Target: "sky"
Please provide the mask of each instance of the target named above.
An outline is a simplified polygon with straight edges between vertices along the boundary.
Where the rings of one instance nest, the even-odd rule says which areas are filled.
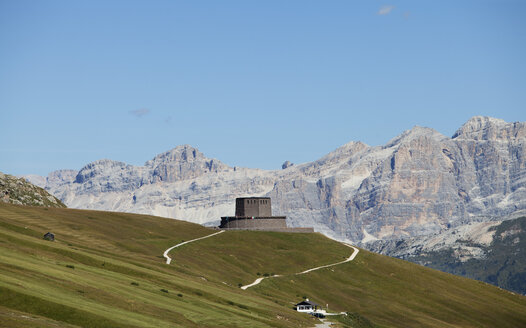
[[[380,145],[415,125],[431,127],[449,137],[472,116],[480,115],[500,118],[510,122],[526,121],[526,1],[373,1],[292,1],[160,1],[66,1],[0,0],[0,172],[17,175],[32,174],[46,175],[57,169],[80,169],[91,161],[107,158],[139,166],[158,154],[184,144],[196,147],[208,157],[215,158],[229,165],[267,169],[280,169],[283,162],[303,163],[315,160],[349,141],[361,141],[370,145]]]

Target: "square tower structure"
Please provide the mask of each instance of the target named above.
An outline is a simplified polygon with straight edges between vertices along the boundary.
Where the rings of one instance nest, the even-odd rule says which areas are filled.
[[[271,217],[271,201],[270,197],[250,197],[246,198],[236,198],[236,204],[235,217]]]
[[[268,231],[291,232],[310,233],[314,232],[313,228],[291,228],[287,227],[285,216],[272,216],[271,209],[271,199],[268,197],[245,197],[243,198],[236,198],[235,216],[221,217],[221,221],[219,229],[250,230]]]

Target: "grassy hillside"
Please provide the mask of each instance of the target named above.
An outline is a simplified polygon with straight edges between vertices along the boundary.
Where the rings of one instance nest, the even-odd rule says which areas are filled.
[[[183,241],[207,235],[215,231],[191,223],[142,215],[49,208],[27,207],[1,204],[0,212],[0,327],[235,327],[311,327],[317,320],[292,310],[292,305],[305,297],[321,304],[328,303],[330,310],[351,312],[351,316],[339,319],[341,327],[354,325],[388,327],[511,327],[526,326],[526,298],[483,283],[450,275],[403,261],[367,252],[362,250],[354,261],[299,276],[292,274],[316,266],[340,261],[350,255],[351,249],[317,234],[287,234],[283,233],[231,231],[174,249],[170,254],[173,259],[171,265],[165,265],[162,255],[165,249]],[[248,284],[260,276],[273,273],[285,276],[265,280],[259,285],[245,291],[238,288],[239,284]],[[41,236],[48,231],[55,233],[56,242],[44,241]]]

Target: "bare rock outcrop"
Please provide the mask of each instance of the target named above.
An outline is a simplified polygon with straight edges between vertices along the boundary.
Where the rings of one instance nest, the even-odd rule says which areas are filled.
[[[66,207],[61,201],[42,188],[32,184],[23,178],[18,178],[14,176],[0,172],[0,202],[21,205],[49,207],[55,207],[62,208]]]
[[[152,169],[152,182],[172,182],[191,179],[198,177],[204,174],[213,173],[217,173],[230,170],[230,167],[215,159],[209,159],[196,149],[188,145],[179,146],[167,152],[158,155],[153,159],[145,163],[145,166]]]

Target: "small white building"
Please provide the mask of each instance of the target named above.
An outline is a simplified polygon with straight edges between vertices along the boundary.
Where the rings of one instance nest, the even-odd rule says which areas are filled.
[[[299,303],[296,304],[296,310],[299,312],[305,312],[307,313],[316,312],[316,310],[320,307],[318,304],[311,301],[310,302],[308,298],[303,301]]]

